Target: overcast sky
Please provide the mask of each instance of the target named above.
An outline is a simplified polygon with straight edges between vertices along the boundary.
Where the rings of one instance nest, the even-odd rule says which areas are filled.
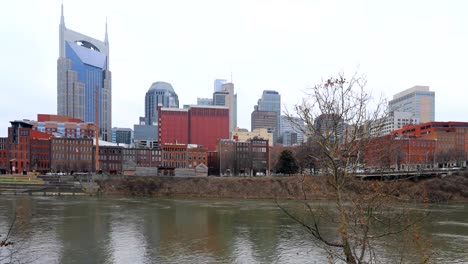
[[[436,94],[436,121],[468,121],[468,95],[467,82],[463,79],[468,70],[468,1],[329,1],[273,1],[269,0],[199,1],[128,1],[64,0],[65,23],[67,28],[103,40],[107,15],[110,47],[110,69],[112,73],[113,126],[132,128],[144,114],[144,97],[152,82],[163,81],[171,83],[179,97],[180,104],[195,104],[197,97],[212,97],[214,78],[231,79],[231,70],[238,99],[238,126],[250,129],[250,115],[263,90],[277,90],[281,95],[283,108],[290,107],[299,102],[307,88],[332,74],[339,72],[352,73],[357,69],[367,76],[369,88],[374,95],[384,94],[389,100],[396,93],[416,85],[428,85]],[[3,1],[0,10],[0,92],[0,136],[6,136],[10,119],[36,119],[36,113],[56,114],[56,73],[59,43],[60,0],[37,1],[24,0],[20,1]]]

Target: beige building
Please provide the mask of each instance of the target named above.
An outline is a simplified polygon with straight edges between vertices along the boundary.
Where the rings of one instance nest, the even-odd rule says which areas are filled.
[[[267,131],[269,130],[265,128],[259,128],[255,129],[251,132],[250,133],[247,129],[243,129],[237,128],[235,130],[230,132],[230,138],[236,140],[234,141],[242,142],[246,142],[256,137],[264,139],[269,141],[269,146],[273,146],[273,134]]]

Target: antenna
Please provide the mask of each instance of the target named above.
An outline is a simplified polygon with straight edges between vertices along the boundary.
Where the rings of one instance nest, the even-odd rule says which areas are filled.
[[[233,78],[232,65],[231,66],[231,81],[229,82],[233,83]]]

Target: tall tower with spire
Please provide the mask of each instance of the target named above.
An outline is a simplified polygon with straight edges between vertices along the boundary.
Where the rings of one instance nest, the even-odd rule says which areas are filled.
[[[61,10],[61,15],[59,29],[59,57],[57,61],[57,114],[70,116],[81,119],[86,122],[92,122],[96,123],[96,111],[98,112],[100,136],[103,140],[110,141],[112,133],[112,115],[111,111],[112,107],[112,96],[111,73],[109,69],[109,44],[107,28],[107,18],[106,18],[104,42],[78,32],[66,28],[65,23],[63,5],[62,3]],[[98,100],[95,100],[96,89],[97,91]]]

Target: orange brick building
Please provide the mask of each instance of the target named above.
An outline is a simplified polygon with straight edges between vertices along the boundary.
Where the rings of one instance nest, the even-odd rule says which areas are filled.
[[[428,122],[423,124],[405,126],[401,129],[393,131],[392,134],[407,137],[412,137],[431,140],[434,140],[436,145],[436,162],[443,166],[466,166],[468,158],[468,122]]]

